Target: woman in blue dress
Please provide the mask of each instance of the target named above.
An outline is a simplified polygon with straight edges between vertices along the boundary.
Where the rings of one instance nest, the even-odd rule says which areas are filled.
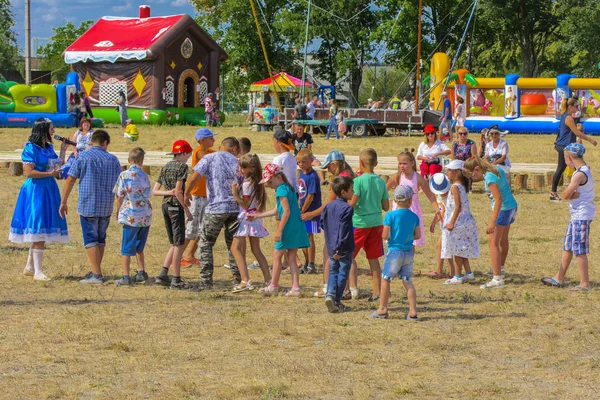
[[[51,120],[40,117],[34,124],[31,135],[23,150],[22,157],[24,174],[27,178],[20,190],[10,228],[9,241],[16,243],[31,243],[27,263],[23,272],[24,276],[33,276],[34,280],[46,281],[50,279],[43,273],[42,262],[45,242],[69,242],[66,220],[60,217],[58,212],[61,202],[59,189],[55,179],[59,176],[60,166],[64,161],[65,152],[68,146],[63,142],[61,146],[60,157],[55,153],[52,141],[54,130]]]

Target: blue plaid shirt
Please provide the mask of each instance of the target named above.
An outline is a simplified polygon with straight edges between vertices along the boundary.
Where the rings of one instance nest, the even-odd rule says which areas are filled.
[[[109,153],[101,146],[93,146],[88,150],[79,154],[73,163],[69,171],[68,175],[79,180],[79,192],[78,211],[81,216],[88,217],[104,217],[112,215],[114,199],[113,189],[117,181],[122,170],[120,163],[116,156]]]

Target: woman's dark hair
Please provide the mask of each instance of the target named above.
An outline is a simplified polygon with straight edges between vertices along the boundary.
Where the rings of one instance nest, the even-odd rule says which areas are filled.
[[[89,124],[90,128],[91,131],[91,120],[88,118],[85,117],[80,120],[80,129],[82,129],[83,123],[87,122]]]
[[[47,118],[38,118],[34,123],[31,134],[28,141],[41,147],[45,148],[49,145],[47,144],[52,142],[52,138],[50,133],[50,129],[52,125],[52,121]],[[44,139],[46,140],[44,143]]]

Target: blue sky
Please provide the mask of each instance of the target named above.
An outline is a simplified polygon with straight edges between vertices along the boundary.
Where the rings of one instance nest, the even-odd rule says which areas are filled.
[[[34,54],[34,47],[36,42],[40,45],[47,43],[43,38],[51,38],[52,28],[61,26],[68,22],[72,22],[76,25],[85,20],[97,20],[103,16],[112,16],[135,17],[139,16],[138,6],[143,4],[151,6],[151,16],[183,14],[195,15],[195,10],[188,0],[90,0],[31,0],[31,20],[32,54]],[[11,0],[12,10],[15,15],[16,25],[14,29],[18,36],[18,43],[20,48],[24,49],[25,43],[24,0]],[[32,38],[39,38],[37,42]]]

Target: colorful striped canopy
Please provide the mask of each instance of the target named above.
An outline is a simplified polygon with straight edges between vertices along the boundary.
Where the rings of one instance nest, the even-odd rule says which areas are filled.
[[[302,85],[302,80],[294,77],[284,72],[274,75],[273,80],[268,78],[252,83],[249,90],[251,92],[292,92],[301,91]],[[305,82],[305,91],[312,91],[312,84],[308,82]]]

